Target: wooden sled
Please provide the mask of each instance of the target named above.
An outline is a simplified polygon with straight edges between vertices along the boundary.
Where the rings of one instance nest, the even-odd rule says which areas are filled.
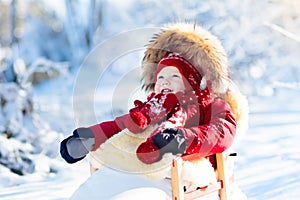
[[[225,153],[220,153],[216,154],[216,167],[217,165],[216,171],[218,179],[216,184],[212,184],[207,186],[203,188],[199,188],[193,191],[185,192],[182,184],[181,175],[181,171],[183,162],[189,160],[193,160],[193,156],[187,156],[179,157],[173,160],[171,169],[172,189],[172,199],[175,200],[192,200],[197,198],[202,197],[213,192],[219,191],[220,200],[229,200],[228,195],[228,190],[229,178],[225,171],[226,167],[225,168],[227,154],[224,152]]]

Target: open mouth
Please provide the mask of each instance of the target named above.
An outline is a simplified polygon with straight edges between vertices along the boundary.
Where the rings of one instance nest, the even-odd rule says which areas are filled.
[[[173,90],[166,88],[161,90],[162,93],[166,93],[173,92]]]

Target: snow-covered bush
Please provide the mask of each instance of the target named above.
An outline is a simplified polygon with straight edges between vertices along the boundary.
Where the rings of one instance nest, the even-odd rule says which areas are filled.
[[[15,173],[21,175],[35,172],[37,169],[37,165],[38,159],[43,155],[49,159],[57,157],[57,152],[53,147],[54,145],[58,149],[59,134],[53,131],[51,131],[47,123],[40,119],[39,115],[35,112],[32,91],[32,83],[36,83],[44,79],[52,78],[59,75],[66,74],[68,70],[68,65],[64,63],[55,63],[45,59],[39,59],[26,69],[24,69],[23,64],[20,60],[16,61],[14,69],[16,70],[17,82],[4,82],[0,83],[0,163],[8,168]],[[50,166],[48,166],[49,172],[51,171]]]
[[[32,95],[31,97],[30,91],[20,87],[21,86],[14,82],[10,82],[6,83],[0,83],[0,97],[1,101],[0,114],[0,119],[1,123],[0,130],[0,164],[1,164],[7,167],[17,174],[32,173],[34,170],[34,165],[29,155],[36,152],[35,148],[32,146],[32,142],[37,142],[37,134],[32,131],[37,131],[37,129],[34,130],[32,122],[33,108]]]

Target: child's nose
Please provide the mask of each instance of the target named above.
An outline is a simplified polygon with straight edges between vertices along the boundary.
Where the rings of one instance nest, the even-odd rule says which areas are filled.
[[[169,85],[170,83],[168,79],[165,79],[162,83],[162,85]]]

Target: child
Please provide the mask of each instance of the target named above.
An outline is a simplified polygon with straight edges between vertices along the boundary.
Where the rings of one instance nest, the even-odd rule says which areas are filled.
[[[69,163],[74,163],[82,159],[90,152],[94,152],[104,147],[107,140],[119,134],[125,129],[136,135],[146,135],[146,139],[136,145],[135,149],[138,160],[147,165],[152,165],[161,161],[165,154],[171,153],[175,155],[195,155],[199,157],[207,157],[214,167],[214,154],[222,152],[229,148],[232,144],[238,129],[242,129],[241,125],[244,125],[246,108],[243,107],[245,101],[238,91],[232,90],[227,61],[225,52],[219,41],[207,31],[198,26],[191,24],[176,24],[167,27],[153,39],[148,46],[143,61],[143,88],[151,93],[145,102],[135,100],[135,107],[126,114],[118,117],[111,121],[104,122],[87,128],[77,128],[72,135],[61,142],[61,156]]]
[[[146,164],[150,164],[159,160],[164,154],[169,152],[175,154],[192,154],[196,153],[200,156],[205,156],[217,153],[222,152],[231,145],[235,134],[236,122],[229,105],[209,92],[209,84],[201,77],[196,68],[181,56],[173,53],[167,53],[165,57],[159,62],[153,80],[155,84],[154,88],[155,92],[150,95],[147,102],[143,103],[139,101],[135,102],[136,106],[129,114],[119,117],[110,122],[104,122],[88,128],[80,128],[75,130],[73,134],[62,142],[62,155],[68,162],[73,163],[83,158],[88,152],[98,149],[100,145],[115,134],[126,128],[135,133],[141,133],[150,124],[160,124],[147,140],[138,147],[137,151],[137,155],[140,160]],[[200,83],[202,79],[202,87]]]

